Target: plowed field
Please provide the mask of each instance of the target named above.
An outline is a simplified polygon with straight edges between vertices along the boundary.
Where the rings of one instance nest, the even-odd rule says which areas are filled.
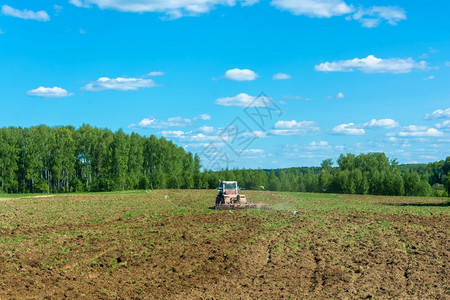
[[[307,194],[293,193],[246,192],[249,202],[269,204],[274,210],[217,211],[210,208],[214,202],[215,191],[191,190],[69,195],[42,197],[2,198],[0,202],[0,299],[42,298],[51,299],[71,298],[108,299],[259,299],[277,298],[296,299],[325,298],[357,298],[450,299],[450,206],[446,199]]]

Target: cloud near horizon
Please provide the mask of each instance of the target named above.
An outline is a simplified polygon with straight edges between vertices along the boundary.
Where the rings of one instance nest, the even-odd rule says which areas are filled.
[[[191,126],[197,121],[206,121],[211,119],[211,116],[208,114],[201,114],[191,119],[187,118],[177,117],[171,117],[166,120],[163,120],[152,117],[145,118],[141,120],[138,124],[130,124],[128,127],[131,129],[159,129],[173,127],[184,127]]]
[[[310,135],[319,133],[320,129],[316,122],[312,121],[301,121],[291,120],[287,121],[282,120],[275,122],[274,129],[270,131],[273,135],[285,136],[304,135]]]

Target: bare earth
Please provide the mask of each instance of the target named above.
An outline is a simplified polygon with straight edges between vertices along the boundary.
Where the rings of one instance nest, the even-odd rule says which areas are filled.
[[[134,299],[226,299],[284,298],[289,299],[332,298],[355,298],[450,299],[449,279],[450,219],[448,202],[443,199],[325,195],[258,192],[247,193],[248,199],[272,205],[274,211],[216,211],[208,208],[214,201],[214,191],[155,191],[147,193],[95,194],[0,200],[0,268],[2,272],[0,284],[0,299],[44,298],[51,299],[71,298]]]

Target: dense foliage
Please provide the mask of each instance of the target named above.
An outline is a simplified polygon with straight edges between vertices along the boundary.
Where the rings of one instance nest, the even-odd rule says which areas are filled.
[[[107,129],[94,128],[88,125],[84,125],[77,130],[71,126],[54,128],[41,125],[36,127],[26,128],[0,128],[0,192],[7,193],[20,193],[102,191],[121,190],[143,188],[193,188],[199,186],[200,174],[200,160],[198,156],[187,153],[183,149],[164,139],[159,139],[154,136],[147,138],[133,133],[129,136],[122,131],[113,132]]]
[[[135,133],[128,135],[121,130],[114,132],[85,125],[77,129],[71,126],[61,127],[49,127],[43,125],[29,128],[0,128],[0,193],[49,193],[141,189],[178,188],[215,188],[220,180],[237,180],[242,188],[256,190],[316,192],[356,194],[424,196],[430,195],[447,196],[450,191],[450,156],[444,161],[414,165],[398,165],[397,160],[389,160],[384,153],[352,154],[341,155],[337,160],[337,166],[333,168],[333,161],[329,159],[322,162],[321,167],[280,169],[274,170],[223,170],[218,172],[208,171],[201,172],[200,158],[164,139],[153,136],[143,137]]]
[[[389,160],[384,153],[369,153],[356,156],[352,154],[342,155],[337,159],[337,167],[333,167],[333,161],[329,159],[322,162],[321,167],[305,168],[296,168],[272,170],[225,170],[218,172],[205,172],[203,181],[211,188],[216,186],[219,178],[230,180],[238,180],[241,187],[248,189],[263,189],[275,191],[288,191],[357,194],[388,195],[425,196],[448,196],[450,191],[450,156],[446,160],[422,165],[403,165],[399,166],[396,160]]]

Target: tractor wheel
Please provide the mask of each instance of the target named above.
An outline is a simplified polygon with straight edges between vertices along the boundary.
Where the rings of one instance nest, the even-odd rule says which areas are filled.
[[[223,204],[224,204],[224,197],[222,196],[217,196],[216,199],[216,206]]]

